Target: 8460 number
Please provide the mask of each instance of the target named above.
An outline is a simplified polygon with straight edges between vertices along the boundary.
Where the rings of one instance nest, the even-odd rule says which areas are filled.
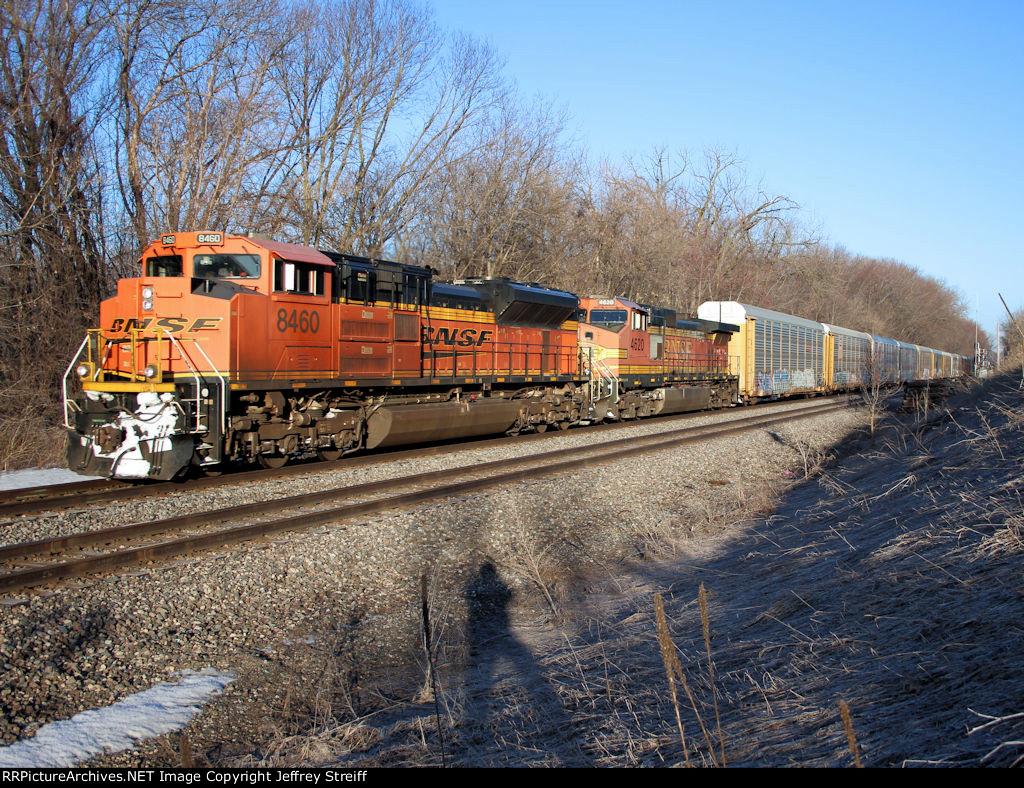
[[[319,313],[315,311],[299,310],[293,310],[279,309],[277,315],[277,328],[279,332],[296,331],[302,333],[315,333],[319,332],[320,322]]]

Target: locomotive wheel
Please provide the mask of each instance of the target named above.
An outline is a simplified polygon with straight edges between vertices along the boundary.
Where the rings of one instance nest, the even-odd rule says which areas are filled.
[[[542,433],[546,432],[548,428],[548,424],[544,423],[540,424],[535,424],[535,431],[538,433]]]
[[[339,459],[342,455],[342,450],[337,448],[328,449],[324,448],[317,448],[316,453],[317,457],[322,461],[334,461]]]
[[[282,467],[286,464],[288,459],[287,455],[279,454],[272,455],[266,454],[259,454],[257,457],[258,464],[263,468],[268,469],[277,469]]]

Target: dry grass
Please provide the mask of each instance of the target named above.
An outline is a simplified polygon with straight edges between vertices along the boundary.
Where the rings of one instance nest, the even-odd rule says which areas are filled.
[[[66,443],[67,437],[63,429],[55,424],[53,416],[60,411],[60,404],[52,402],[38,395],[15,388],[9,387],[0,391],[0,399],[6,403],[0,410],[0,470],[8,471],[34,467],[58,467],[65,466]]]
[[[846,734],[848,746],[857,768],[863,768],[860,757],[850,711],[848,706],[844,700],[839,700],[839,707],[844,730]]]
[[[689,749],[686,742],[685,729],[682,722],[676,684],[677,679],[685,684],[686,680],[669,632],[662,598],[660,594],[654,594],[654,602],[659,646],[665,670],[681,743],[686,761],[686,765],[690,767]]]
[[[285,661],[284,696],[271,725],[265,725],[268,741],[259,758],[243,761],[268,765],[323,764],[334,758],[357,758],[364,765],[497,765],[507,763],[562,765],[647,765],[665,760],[667,743],[658,719],[639,709],[660,708],[664,701],[653,684],[638,695],[631,676],[635,649],[645,646],[642,638],[619,654],[619,641],[593,643],[581,632],[580,587],[612,582],[621,570],[588,553],[589,578],[578,572],[587,535],[566,527],[539,531],[535,525],[537,514],[518,493],[506,494],[490,528],[497,535],[487,577],[481,569],[482,614],[444,609],[453,589],[434,578],[420,594],[422,639],[419,650],[401,660],[418,692],[374,703],[363,675],[355,682],[351,665],[337,658],[333,633],[307,642],[295,640]],[[678,557],[701,535],[719,533],[755,512],[770,511],[785,483],[775,472],[752,467],[748,477],[705,485],[701,495],[689,496],[677,516],[660,518],[652,529],[639,530],[634,518],[629,540],[643,556]],[[726,753],[712,658],[708,596],[702,587],[698,599],[704,643],[704,664],[690,682],[685,673],[676,672],[704,743],[693,756],[697,765],[725,765]],[[514,603],[526,612],[546,609],[543,644],[522,641],[508,620]],[[584,747],[577,731],[599,728],[603,733]],[[602,627],[607,623],[595,618],[590,625]],[[305,715],[306,731],[298,730]]]
[[[554,596],[556,583],[566,574],[555,560],[554,553],[559,540],[551,534],[537,534],[523,513],[518,496],[513,495],[511,505],[504,513],[505,523],[503,528],[506,538],[499,560],[502,568],[541,593],[555,618],[561,615]]]
[[[869,451],[823,469],[816,484],[797,486],[776,506],[779,482],[710,484],[707,498],[718,504],[685,509],[707,525],[699,540],[685,529],[652,529],[642,537],[672,539],[671,547],[629,571],[606,563],[606,580],[571,573],[572,549],[553,535],[529,538],[530,511],[512,500],[505,542],[475,613],[442,625],[441,590],[427,592],[432,645],[421,647],[419,685],[430,694],[380,704],[356,717],[342,702],[312,733],[279,738],[273,757],[281,761],[375,765],[780,766],[1016,765],[1024,761],[1024,722],[1016,676],[1021,641],[1019,563],[1024,543],[1020,456],[1024,440],[1024,400],[1018,392],[991,385],[980,401],[930,407],[931,421],[881,426]],[[768,518],[746,523],[726,517],[755,509],[772,512]]]
[[[719,752],[715,752],[715,745],[706,727],[698,705],[682,667],[670,634],[661,594],[654,594],[655,619],[658,643],[669,686],[670,694],[684,754],[686,765],[691,766],[690,751],[687,747],[676,687],[676,680],[682,686],[704,738],[707,757],[713,766],[722,767],[727,766],[724,741],[719,713],[717,694],[714,681],[714,669],[711,655],[710,626],[706,590],[702,582],[698,597],[704,641],[707,655],[707,682],[711,690]]]

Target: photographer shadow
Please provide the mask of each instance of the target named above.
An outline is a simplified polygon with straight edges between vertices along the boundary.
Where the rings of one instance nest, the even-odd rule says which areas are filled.
[[[476,760],[482,759],[486,765],[532,765],[595,766],[585,749],[581,735],[550,681],[544,676],[531,651],[514,633],[510,623],[509,608],[513,594],[501,579],[492,563],[488,561],[481,565],[476,575],[464,588],[469,611],[467,634],[466,698],[461,728],[463,742]]]

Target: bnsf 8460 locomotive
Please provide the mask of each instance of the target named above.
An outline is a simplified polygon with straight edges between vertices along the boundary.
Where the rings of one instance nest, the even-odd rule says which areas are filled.
[[[80,473],[131,479],[171,479],[193,466],[215,469],[230,461],[254,461],[271,468],[312,453],[329,460],[356,450],[490,434],[513,433],[729,405],[738,400],[737,361],[729,356],[729,338],[739,327],[706,320],[678,321],[674,312],[616,298],[579,300],[574,294],[499,278],[446,282],[435,280],[432,269],[323,251],[257,238],[209,232],[166,235],[143,250],[138,277],[119,281],[117,295],[101,304],[100,327],[89,331],[65,377],[65,425],[70,431],[69,466]],[[77,377],[81,395],[72,398],[73,377]]]

